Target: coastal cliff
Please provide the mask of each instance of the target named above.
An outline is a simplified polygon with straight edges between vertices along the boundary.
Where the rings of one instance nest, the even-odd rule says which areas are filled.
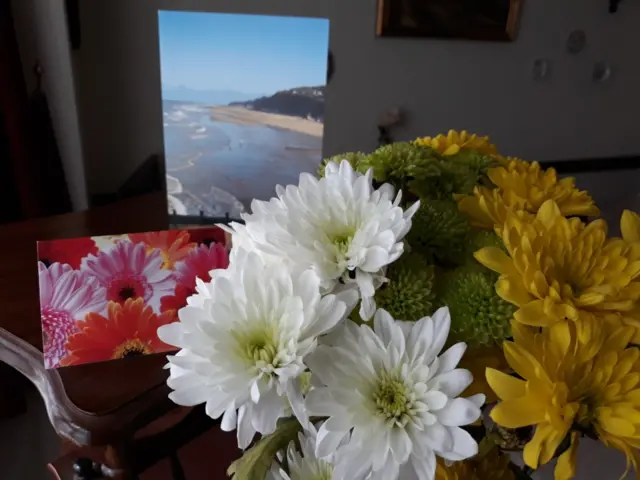
[[[313,120],[319,122],[323,122],[324,118],[324,98],[325,86],[318,86],[316,87],[300,87],[276,92],[275,94],[258,98],[253,100],[229,103],[230,106],[241,106],[251,110],[262,112],[293,116]]]

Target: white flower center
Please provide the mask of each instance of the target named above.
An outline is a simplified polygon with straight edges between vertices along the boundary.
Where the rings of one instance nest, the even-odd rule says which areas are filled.
[[[373,400],[376,405],[376,413],[384,419],[389,427],[395,426],[404,428],[416,413],[416,396],[397,372],[390,372],[383,370],[377,380],[372,396]]]

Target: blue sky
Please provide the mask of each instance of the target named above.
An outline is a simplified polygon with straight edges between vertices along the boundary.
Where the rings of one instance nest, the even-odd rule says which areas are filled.
[[[271,94],[279,90],[302,86],[323,85],[326,80],[326,70],[329,30],[329,23],[327,19],[190,12],[159,11],[159,27],[162,79],[163,86],[182,86],[202,90],[230,90],[247,93]]]

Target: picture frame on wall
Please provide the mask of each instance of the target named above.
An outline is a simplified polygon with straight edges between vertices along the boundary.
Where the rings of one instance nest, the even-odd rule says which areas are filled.
[[[523,0],[378,0],[377,35],[381,37],[424,37],[489,41],[513,41],[516,37],[518,20]]]

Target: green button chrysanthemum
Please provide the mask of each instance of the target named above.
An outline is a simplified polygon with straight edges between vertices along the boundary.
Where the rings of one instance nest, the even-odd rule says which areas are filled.
[[[406,252],[398,261],[391,265],[387,275],[389,282],[384,284],[376,293],[375,300],[378,308],[382,308],[388,311],[393,318],[411,321],[418,320],[432,313],[434,309],[434,267],[428,264],[426,258],[418,254]]]
[[[471,346],[496,344],[511,336],[510,321],[516,308],[499,297],[495,290],[495,283],[498,277],[494,273],[478,265],[459,267],[444,274],[442,279],[438,286],[438,304],[449,306],[452,320],[450,338],[456,341],[465,341]]]
[[[496,247],[505,250],[504,243],[500,237],[492,231],[488,230],[483,230],[471,227],[468,233],[465,245],[465,263],[476,265],[478,264],[473,256],[476,251],[486,247]]]
[[[369,155],[362,152],[347,152],[324,159],[318,171],[318,177],[324,177],[325,171],[325,167],[329,162],[334,162],[339,164],[342,160],[346,160],[350,163],[354,170],[358,171],[366,172],[366,168],[362,171],[360,165]]]
[[[397,188],[406,189],[409,182],[414,179],[420,179],[439,174],[440,154],[430,149],[420,147],[408,142],[400,142],[380,147],[364,160],[360,165],[362,174],[369,168],[373,168],[373,178],[379,182],[389,182]]]
[[[450,201],[437,200],[422,201],[419,209],[412,219],[412,228],[406,238],[412,250],[424,255],[431,262],[451,264],[457,264],[464,260],[464,255],[469,229],[468,221],[458,210],[456,204]]]
[[[489,168],[500,165],[497,159],[492,155],[471,150],[462,150],[454,155],[446,157],[453,162],[468,167],[477,177],[477,182],[482,183],[488,181],[487,172]]]

